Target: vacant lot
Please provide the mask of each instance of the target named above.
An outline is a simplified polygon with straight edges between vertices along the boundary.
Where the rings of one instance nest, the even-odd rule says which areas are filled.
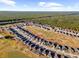
[[[0,58],[33,58],[44,57],[42,56],[37,55],[39,54],[35,54],[29,50],[30,49],[21,42],[17,40],[18,41],[6,39],[0,39]],[[29,53],[29,54],[28,55],[28,53]]]

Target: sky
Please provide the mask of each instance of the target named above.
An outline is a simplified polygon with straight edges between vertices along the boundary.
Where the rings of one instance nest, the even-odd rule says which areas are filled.
[[[79,0],[0,0],[0,11],[79,11]]]

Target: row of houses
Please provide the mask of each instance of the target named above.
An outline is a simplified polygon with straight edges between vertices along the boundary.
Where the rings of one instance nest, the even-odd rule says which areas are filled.
[[[36,51],[38,54],[42,54],[47,56],[50,57],[55,58],[59,58],[63,57],[64,58],[65,57],[66,58],[70,56],[63,56],[59,54],[58,54],[54,51],[52,51],[46,48],[39,45],[35,43],[34,43],[25,37],[18,33],[15,29],[11,28],[10,29],[13,33],[17,35],[17,37],[19,37],[22,42],[23,40],[24,44],[25,44],[30,47],[30,48],[32,51]]]
[[[61,50],[61,51],[71,51],[72,50],[73,51],[73,54],[75,52],[79,53],[79,48],[73,48],[68,46],[62,46],[62,45],[60,45],[54,42],[47,41],[46,39],[41,38],[24,29],[22,27],[27,25],[27,23],[22,23],[22,24],[17,25],[18,28],[21,29],[22,31],[24,31],[24,34],[26,32],[28,34],[27,36],[32,40],[34,38],[36,41],[41,43],[47,46],[53,46],[54,48]],[[61,55],[61,57],[65,57],[66,56],[66,57],[71,57],[66,55],[62,56],[61,54],[58,54]],[[54,57],[58,57],[56,55],[59,55],[55,52],[56,55]],[[43,28],[48,30],[47,28],[45,28],[47,26],[43,27]],[[25,40],[23,40],[25,44]],[[16,25],[15,26],[16,26]],[[18,26],[19,26],[19,27]],[[23,39],[23,38],[22,38]],[[40,46],[40,45],[39,45]],[[34,49],[34,48],[33,48]]]
[[[79,32],[77,31],[67,29],[63,29],[59,27],[54,27],[56,26],[51,27],[48,25],[35,24],[34,25],[39,27],[42,28],[49,30],[54,30],[56,32],[64,34],[69,36],[78,37],[79,39]]]
[[[56,27],[53,29],[56,33],[57,32],[67,35],[75,37],[78,37],[79,39],[79,32],[73,31],[66,29],[61,29]]]
[[[18,21],[19,20],[19,22],[21,22],[25,23],[26,22],[26,25],[35,25],[39,27],[41,27],[48,30],[52,30],[51,29],[55,31],[56,32],[57,32],[67,35],[77,37],[79,37],[79,32],[70,30],[68,29],[64,29],[57,27],[55,27],[55,26],[51,28],[49,25],[44,25],[38,24],[31,22],[27,22],[23,20],[21,19],[19,19],[17,20],[13,20],[3,21],[2,20],[0,24],[7,24],[16,23],[14,22],[18,23]]]
[[[47,46],[49,46],[53,47],[62,51],[68,51],[66,52],[71,51],[77,53],[79,52],[79,50],[78,50],[75,48],[70,47],[66,46],[63,46],[58,44],[54,42],[51,42],[37,36],[33,34],[27,30],[24,29],[20,27],[17,27],[20,29],[24,31],[25,33],[26,31],[27,36],[31,37],[29,38],[33,40],[33,39],[37,41],[35,42],[38,42],[39,44],[39,42]],[[29,34],[27,34],[27,33],[28,33]]]

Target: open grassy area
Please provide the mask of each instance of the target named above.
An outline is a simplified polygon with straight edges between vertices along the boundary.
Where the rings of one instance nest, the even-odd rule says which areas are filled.
[[[78,48],[79,47],[78,43],[79,45],[79,39],[78,41],[79,38],[72,37],[61,34],[51,31],[43,30],[45,29],[40,29],[39,27],[31,26],[27,26],[27,29],[33,33],[41,37],[49,40],[49,41],[56,42],[62,45],[68,45],[69,46]]]
[[[27,58],[25,57],[29,58],[29,57],[20,52],[16,51],[11,51],[9,52],[3,52],[0,56],[0,57],[7,58]]]
[[[16,51],[17,50],[11,51],[14,49],[10,46],[14,46],[15,44],[16,43],[8,39],[0,39],[0,58],[13,58],[17,57],[15,58],[19,57],[17,58],[22,57],[29,57],[20,52]]]
[[[66,28],[74,30],[79,31],[79,12],[19,12],[15,11],[17,12],[12,11],[14,12],[8,11],[0,11],[0,20],[12,20],[20,18],[26,19],[24,20],[29,21],[33,21],[37,23],[46,24],[48,24],[52,26],[50,27],[55,26],[63,28]],[[47,16],[52,16],[50,17]]]
[[[0,58],[34,58],[43,57],[45,56],[39,56],[38,54],[34,54],[32,51],[31,52],[27,46],[23,44],[23,42],[16,40],[2,39],[0,39]]]
[[[73,13],[77,14],[76,13],[78,14],[78,12],[31,12],[27,11],[29,12],[24,11],[26,12],[20,11],[0,11],[0,20],[5,20],[18,18],[26,18],[28,20],[29,19],[30,21],[30,19],[44,16],[51,16],[62,15],[75,14]]]

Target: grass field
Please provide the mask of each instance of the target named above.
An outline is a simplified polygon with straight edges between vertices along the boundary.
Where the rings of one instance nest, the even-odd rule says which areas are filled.
[[[48,24],[52,26],[50,27],[55,26],[63,28],[66,28],[74,30],[79,31],[79,12],[22,12],[18,11],[20,12],[14,11],[16,12],[12,11],[13,12],[9,11],[0,11],[0,20],[11,20],[19,18],[24,18],[25,20],[32,21],[37,22],[35,23]],[[45,16],[53,16],[51,17],[43,17]],[[41,17],[43,18],[38,18]]]
[[[28,59],[28,56],[25,56],[24,54],[17,51],[12,51],[8,52],[5,52],[0,55],[0,57],[7,58],[26,58],[27,57]]]
[[[6,39],[0,39],[0,58],[36,58],[41,57],[39,58],[43,57],[42,58],[46,56],[40,56],[37,54],[36,54],[29,50],[29,48],[23,44],[23,42],[16,40],[18,41]],[[29,54],[28,55],[28,53],[29,53]]]
[[[11,46],[11,44],[12,43],[14,43],[12,46],[14,46],[15,43],[14,42],[10,40],[6,39],[0,39],[0,58],[3,58],[1,57],[6,58],[10,58],[15,57],[13,58],[18,57],[28,57],[26,56],[22,53],[17,51],[16,50],[12,51],[13,50]],[[11,42],[11,43],[10,43],[10,42]]]
[[[26,12],[18,11],[0,11],[0,20],[4,20],[16,18],[23,18],[30,19],[44,16],[49,16],[50,14],[50,16],[63,15],[70,14],[74,14],[75,12],[31,12],[27,11],[29,12],[24,11]],[[75,13],[79,14],[78,13],[78,12]]]

